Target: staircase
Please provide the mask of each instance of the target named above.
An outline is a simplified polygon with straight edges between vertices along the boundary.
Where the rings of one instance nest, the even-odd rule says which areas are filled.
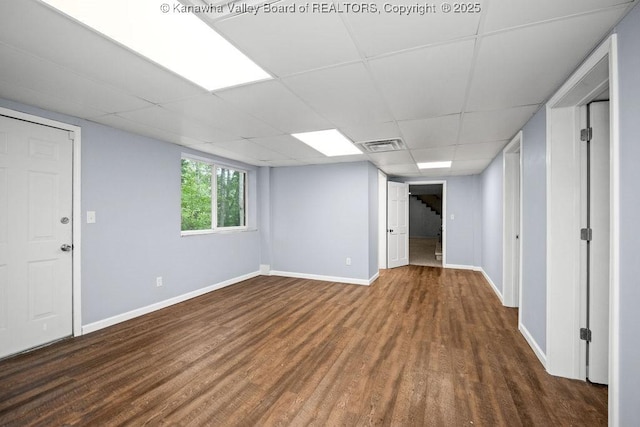
[[[410,196],[419,200],[438,215],[442,218],[442,199],[437,195],[414,195]]]

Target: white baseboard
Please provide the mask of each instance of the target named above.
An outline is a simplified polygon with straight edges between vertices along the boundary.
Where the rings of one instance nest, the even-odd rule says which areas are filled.
[[[521,323],[519,323],[518,328],[521,333],[524,337],[527,342],[532,349],[539,360],[545,369],[547,364],[546,356],[530,333],[525,326]]]
[[[126,321],[173,305],[231,285],[259,276],[260,272],[258,271],[221,282],[204,288],[202,288],[162,301],[105,319],[82,326],[82,334],[86,334]]]
[[[363,285],[368,286],[377,279],[379,273],[375,274],[372,278],[368,279],[361,279],[330,276],[319,275],[303,273],[291,272],[272,270],[269,274],[273,276],[277,276],[307,279],[341,283]]]
[[[369,279],[369,283],[367,284],[371,285],[374,282],[379,278],[379,271],[378,271]]]
[[[270,265],[261,264],[259,272],[260,272],[260,275],[266,275],[266,276],[270,275],[270,271],[271,271]]]
[[[481,268],[480,270],[484,277],[491,286],[495,293],[498,297],[502,305],[503,304],[504,306],[504,302],[503,297],[501,293],[495,284],[487,273]]]
[[[481,267],[466,265],[450,264],[448,263],[443,266],[444,268],[455,269],[469,270],[478,271],[482,271]]]

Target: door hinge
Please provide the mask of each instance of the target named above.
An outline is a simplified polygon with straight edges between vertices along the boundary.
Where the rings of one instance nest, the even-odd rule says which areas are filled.
[[[591,127],[587,127],[589,128],[581,129],[580,134],[580,140],[583,141],[591,141],[592,137],[592,129]]]
[[[592,335],[591,334],[591,330],[586,328],[580,328],[580,339],[586,341],[591,342]]]
[[[582,228],[580,231],[580,236],[581,240],[586,241],[588,242],[592,240],[592,229],[588,228]]]

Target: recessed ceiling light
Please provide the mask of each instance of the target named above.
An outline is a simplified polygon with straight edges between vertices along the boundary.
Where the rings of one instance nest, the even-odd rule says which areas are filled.
[[[358,154],[362,152],[355,146],[343,135],[337,129],[331,129],[329,130],[292,134],[291,135],[316,150],[329,157],[334,156]]]
[[[223,88],[260,80],[271,79],[270,75],[263,70],[180,3],[163,0],[99,0],[89,1],[67,0],[43,0],[44,2],[110,38],[210,91]]]
[[[417,163],[418,168],[421,169],[429,169],[446,168],[450,168],[452,163],[452,161],[442,161],[438,162],[427,162]]]

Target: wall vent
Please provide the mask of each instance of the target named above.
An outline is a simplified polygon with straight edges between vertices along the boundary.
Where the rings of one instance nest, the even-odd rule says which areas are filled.
[[[355,143],[359,146],[366,152],[373,153],[379,153],[384,152],[405,150],[406,146],[403,141],[399,138],[393,138],[395,139],[390,139],[370,141]]]

